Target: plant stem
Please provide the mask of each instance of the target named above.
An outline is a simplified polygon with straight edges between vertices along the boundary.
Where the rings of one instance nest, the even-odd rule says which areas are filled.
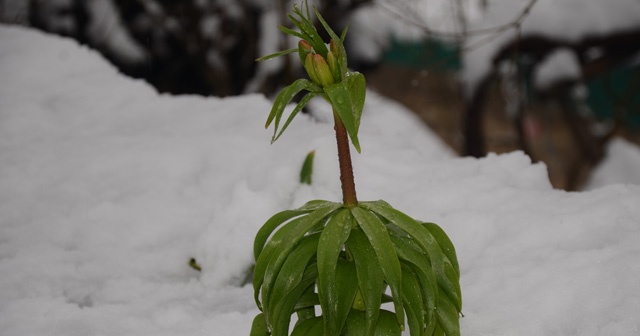
[[[334,117],[337,146],[340,171],[340,177],[343,196],[343,204],[347,207],[352,207],[358,204],[356,193],[350,150],[350,146],[346,128],[334,109]]]

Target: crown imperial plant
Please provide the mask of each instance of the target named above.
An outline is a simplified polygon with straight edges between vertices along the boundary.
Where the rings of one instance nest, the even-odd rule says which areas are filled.
[[[333,107],[343,199],[341,203],[314,199],[296,210],[286,210],[272,216],[257,233],[254,243],[255,266],[253,283],[256,304],[261,311],[253,320],[251,336],[274,335],[289,335],[292,315],[298,316],[290,335],[319,336],[346,336],[399,335],[407,324],[411,336],[458,335],[461,306],[460,272],[454,246],[443,230],[437,224],[420,222],[397,210],[383,200],[363,202],[357,200],[350,154],[349,139],[359,153],[358,133],[366,92],[364,75],[348,70],[344,41],[346,29],[338,37],[315,8],[315,15],[331,38],[328,48],[314,27],[307,4],[305,13],[295,4],[289,18],[299,30],[279,27],[284,33],[300,38],[298,47],[262,57],[259,61],[297,52],[310,79],[298,79],[278,93],[266,122],[266,127],[274,124],[273,142],[279,138],[299,111],[315,96],[320,96]],[[281,120],[286,106],[299,92],[306,92],[281,127]],[[392,310],[382,309],[382,303],[392,303]]]

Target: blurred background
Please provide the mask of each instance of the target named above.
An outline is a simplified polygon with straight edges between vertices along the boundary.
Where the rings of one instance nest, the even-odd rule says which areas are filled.
[[[535,161],[545,161],[554,188],[581,191],[592,172],[606,157],[609,144],[616,138],[640,146],[640,0],[310,0],[337,32],[349,26],[346,44],[350,66],[366,75],[370,88],[405,105],[416,114],[459,155],[481,157],[490,152],[524,151]],[[304,73],[296,56],[255,63],[255,58],[277,51],[297,45],[278,30],[277,25],[292,27],[286,16],[294,2],[285,0],[0,0],[0,23],[22,25],[72,38],[100,52],[124,74],[147,81],[160,92],[170,94],[192,94],[221,97],[260,92],[270,97]]]

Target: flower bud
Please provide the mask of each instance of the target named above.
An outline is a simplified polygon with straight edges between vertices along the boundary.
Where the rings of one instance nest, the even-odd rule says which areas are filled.
[[[336,56],[340,55],[340,52],[334,40],[332,38],[330,41],[330,51],[334,53],[335,57]]]
[[[346,64],[341,64],[341,62],[346,62],[345,58],[337,44],[332,38],[329,45],[330,52],[328,54],[331,54],[334,59],[333,61],[330,60],[330,56],[328,55],[327,59],[332,70],[336,81],[342,81],[343,77],[347,70]]]
[[[334,77],[330,68],[325,59],[319,54],[315,54],[313,57],[313,67],[315,71],[317,77],[319,81],[318,83],[322,86],[328,86],[334,83],[335,81]]]
[[[315,69],[313,65],[313,62],[314,54],[310,53],[309,52],[306,56],[304,62],[303,60],[303,65],[307,73],[312,81],[319,84],[320,83]]]
[[[327,52],[327,62],[331,71],[332,74],[335,80],[340,81],[341,81],[341,76],[339,67],[338,62],[334,55],[332,51]]]
[[[314,49],[313,48],[309,42],[305,40],[300,40],[298,44],[298,51],[300,59],[303,65],[305,63],[307,55],[310,54],[314,53]]]

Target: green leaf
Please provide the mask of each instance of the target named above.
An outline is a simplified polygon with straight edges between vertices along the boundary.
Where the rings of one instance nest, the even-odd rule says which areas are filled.
[[[366,319],[365,326],[365,331],[362,335],[372,336],[373,334],[375,325],[378,318],[382,297],[384,290],[384,276],[381,270],[374,250],[363,231],[359,227],[351,230],[352,231],[346,243],[347,249],[351,254],[356,265],[358,283],[364,303]]]
[[[271,311],[280,300],[283,296],[293,290],[302,280],[305,269],[307,265],[317,251],[320,234],[318,233],[309,236],[305,236],[289,254],[280,271],[274,283],[269,306]]]
[[[325,322],[326,322],[325,329],[332,335],[338,335],[342,327],[339,323],[341,319],[338,315],[338,304],[340,300],[338,296],[338,286],[336,276],[336,269],[338,262],[338,258],[351,231],[352,219],[349,210],[344,208],[337,211],[328,221],[320,237],[317,254],[318,270],[319,275],[318,280],[318,292],[323,313],[326,317]]]
[[[319,316],[321,317],[317,317],[305,320],[297,324],[292,331],[291,336],[324,336],[324,326],[323,317]]]
[[[274,58],[292,53],[296,52],[299,50],[296,48],[291,48],[293,49],[288,49],[264,56],[257,59],[254,61],[263,61],[268,60]]]
[[[344,328],[345,323],[358,291],[358,282],[353,280],[357,278],[355,264],[344,259],[339,259],[337,264],[335,281],[337,285],[337,310],[336,308],[337,313],[335,318],[338,332],[341,332]]]
[[[421,287],[419,283],[417,275],[408,267],[402,267],[402,298],[407,315],[407,320],[409,327],[411,336],[422,336],[425,329],[425,309],[423,302]]]
[[[304,90],[312,92],[322,92],[322,88],[316,84],[306,79],[298,79],[288,86],[282,89],[276,98],[265,125],[266,129],[275,118],[275,126],[274,135],[277,132],[280,120],[285,108],[294,97],[295,95]]]
[[[454,268],[451,263],[444,254],[435,238],[431,234],[429,230],[412,218],[401,212],[393,208],[384,201],[376,201],[374,202],[361,202],[360,206],[371,211],[384,218],[404,231],[419,244],[422,249],[429,255],[432,267],[439,285],[453,302],[458,309],[461,310],[461,293],[458,279],[453,279],[447,274],[446,267]]]
[[[276,303],[267,315],[268,319],[271,323],[272,333],[275,336],[285,336],[288,334],[291,317],[294,312],[296,304],[307,291],[314,287],[317,277],[317,266],[314,262],[306,268],[302,279],[299,283],[283,296],[277,298],[273,298]]]
[[[366,317],[364,312],[357,310],[352,310],[348,317],[346,323],[346,327],[344,331],[343,336],[358,336],[367,335],[366,330],[366,321],[367,317]],[[377,321],[377,317],[374,324],[374,328]]]
[[[272,238],[267,244],[261,256],[256,263],[256,268],[254,272],[254,278],[258,272],[258,266],[262,266],[266,260],[261,260],[265,254],[269,257],[268,264],[263,272],[264,278],[264,282],[262,285],[262,292],[263,304],[268,307],[268,301],[270,297],[273,283],[282,265],[290,252],[294,247],[305,235],[312,228],[323,221],[333,212],[342,206],[339,204],[330,204],[312,212],[307,215],[288,223],[275,233]]]
[[[286,210],[276,214],[269,219],[265,222],[256,235],[256,237],[254,240],[254,260],[258,260],[264,246],[272,232],[279,226],[285,222],[295,217],[297,217],[310,212],[312,210]]]
[[[448,260],[445,260],[444,265],[444,273],[448,281],[442,281],[442,285],[440,281],[438,283],[442,289],[443,288],[457,308],[460,313],[461,311],[461,288],[459,282],[459,274]]]
[[[318,33],[313,22],[311,21],[310,17],[310,13],[308,9],[308,4],[305,4],[307,14],[305,15],[300,8],[294,5],[293,11],[299,18],[299,20],[295,19],[291,14],[289,17],[292,21],[301,31],[310,36],[312,40],[307,42],[312,44],[316,52],[320,54],[326,58],[327,51],[328,51],[324,42]]]
[[[328,206],[336,206],[338,207],[342,205],[341,203],[328,201],[324,200],[311,200],[313,201],[309,201],[302,206],[295,210],[305,211],[309,211],[316,210],[323,207]]]
[[[347,25],[342,32],[340,38],[340,42],[343,43],[344,43],[345,38],[349,27],[349,25]]]
[[[402,333],[401,328],[396,319],[396,314],[387,310],[380,310],[380,314],[375,325],[375,331],[373,335],[378,336],[400,336]],[[365,335],[365,323],[366,317],[364,312],[355,310],[352,310],[347,321],[344,336],[360,336]]]
[[[389,230],[392,241],[396,246],[397,252],[402,264],[409,268],[417,275],[417,279],[420,286],[423,304],[423,308],[425,312],[424,320],[427,326],[427,335],[431,334],[436,325],[435,312],[437,299],[439,291],[436,278],[431,266],[428,255],[424,253],[420,246],[402,231],[398,229],[394,229],[390,228]]]
[[[447,336],[460,336],[459,317],[459,311],[450,301],[445,299],[447,295],[439,295],[438,308],[436,311],[439,326],[443,329]]]
[[[317,17],[320,22],[329,35],[336,45],[339,51],[339,55],[335,56],[339,57],[338,62],[341,68],[341,72],[343,75],[348,72],[347,65],[346,51],[342,42],[344,37],[338,37],[336,33],[335,33],[324,19],[318,10],[314,8]],[[346,30],[342,32],[346,35]],[[322,56],[326,57],[326,53]]]
[[[315,150],[311,150],[307,155],[303,163],[302,168],[300,174],[300,183],[305,184],[311,185],[312,183],[313,166],[313,162],[315,154]]]
[[[459,266],[455,249],[454,245],[446,234],[441,227],[434,223],[422,223],[422,225],[426,227],[436,240],[441,248],[441,249],[445,255],[449,260],[453,266],[459,278],[460,273]]]
[[[309,40],[310,38],[311,37],[305,34],[288,28],[283,26],[278,26],[278,27],[283,33],[297,37],[301,39],[306,40],[311,43]]]
[[[269,331],[267,327],[267,323],[265,317],[263,313],[259,313],[254,319],[252,323],[252,327],[251,329],[250,336],[268,336],[270,335]]]
[[[286,121],[279,133],[275,136],[275,128],[274,131],[274,135],[272,138],[272,143],[276,141],[283,133],[298,113],[309,103],[311,99],[315,97],[318,94],[315,92],[309,92],[300,100]],[[277,126],[277,120],[276,123]]]
[[[331,103],[335,112],[343,123],[356,150],[360,153],[360,147],[358,139],[358,132],[366,94],[366,84],[365,77],[359,73],[349,73],[344,80],[338,83],[328,86],[324,88],[325,92]]]
[[[272,283],[286,257],[286,255],[305,234],[312,228],[325,219],[329,214],[342,206],[340,203],[336,203],[319,201],[315,201],[310,207],[320,204],[324,204],[323,206],[316,208],[306,216],[297,218],[287,223],[278,230],[267,243],[256,261],[256,265],[254,271],[254,293],[257,306],[261,307],[259,296],[260,290],[262,287],[262,297],[269,297]],[[301,209],[307,210],[303,206]]]
[[[319,305],[320,303],[318,295],[314,292],[315,288],[311,288],[311,290],[305,293],[296,304],[295,309],[296,311],[301,310],[315,306]]]
[[[288,232],[296,228],[297,224],[303,221],[304,217],[299,217],[290,221],[280,228],[266,244],[262,250],[258,253],[254,270],[253,284],[254,290],[254,298],[258,307],[262,310],[262,306],[259,299],[260,289],[263,285],[265,280],[265,274],[270,263],[278,251],[278,248],[282,243]],[[259,233],[261,237],[265,237],[264,239],[268,238],[268,235]],[[254,242],[254,246],[256,246],[256,242]],[[274,216],[278,216],[280,213]]]
[[[359,226],[367,237],[376,255],[387,284],[389,285],[394,299],[394,306],[398,322],[403,328],[404,324],[404,312],[401,297],[401,269],[399,260],[384,223],[372,213],[359,207],[352,207],[351,211]]]

